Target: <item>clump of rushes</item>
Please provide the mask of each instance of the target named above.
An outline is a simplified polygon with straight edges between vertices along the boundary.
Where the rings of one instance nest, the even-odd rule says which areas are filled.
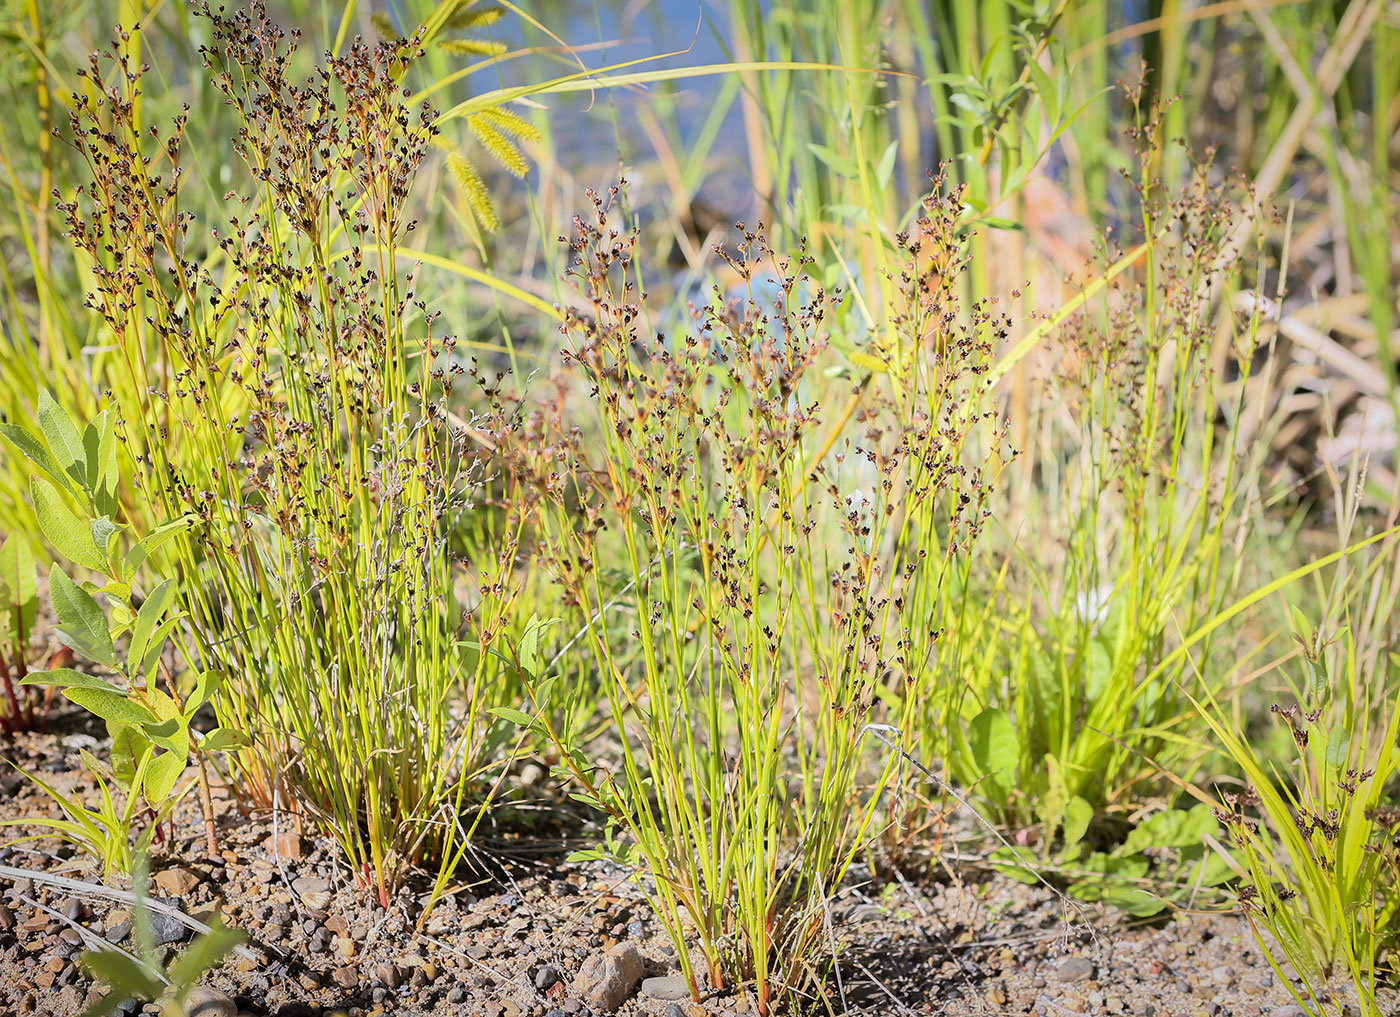
[[[756,230],[745,230],[736,256],[720,252],[744,287],[742,298],[694,310],[694,328],[680,337],[644,333],[644,297],[635,284],[635,235],[612,225],[618,189],[593,197],[592,216],[574,220],[573,271],[586,306],[564,324],[567,365],[591,386],[593,419],[576,427],[561,403],[538,412],[507,450],[525,489],[542,492],[542,550],[577,611],[611,711],[620,757],[613,771],[589,763],[556,722],[551,677],[535,684],[539,726],[559,742],[563,765],[584,795],[625,829],[651,878],[654,908],[673,940],[692,993],[752,986],[760,1014],[825,991],[826,907],[875,820],[881,792],[898,767],[898,753],[868,753],[867,729],[880,689],[892,672],[905,673],[908,639],[893,576],[879,554],[902,496],[926,495],[937,480],[900,487],[905,475],[932,479],[950,471],[960,433],[944,434],[938,415],[905,432],[868,420],[869,433],[832,454],[822,440],[827,382],[817,370],[838,298],[806,277],[807,256],[775,257]],[[852,475],[873,473],[867,496],[854,488]],[[703,970],[693,963],[686,936],[693,931]],[[936,557],[942,558],[948,533],[940,531]]]
[[[946,741],[927,736],[935,729],[966,744],[963,698],[980,668],[986,668],[998,644],[995,584],[978,576],[975,550],[994,505],[995,484],[1012,455],[1005,418],[995,410],[986,380],[997,349],[1011,331],[1012,317],[988,297],[963,305],[969,259],[962,221],[966,189],[948,189],[940,175],[909,230],[895,236],[905,260],[894,281],[897,298],[891,323],[898,349],[890,364],[891,394],[872,398],[861,416],[866,428],[862,457],[871,517],[878,521],[871,552],[882,557],[891,588],[882,603],[881,628],[895,638],[889,692],[897,725],[906,744],[944,754]],[[924,836],[931,790],[916,770],[916,788],[902,788],[888,833],[895,858],[906,865]],[[992,773],[987,779],[1001,781],[1006,774]]]
[[[337,839],[357,874],[386,904],[411,864],[434,857],[445,873],[466,846],[460,812],[488,761],[496,642],[513,595],[516,530],[506,527],[495,547],[470,561],[449,549],[448,536],[484,480],[471,429],[454,408],[455,340],[444,336],[395,260],[395,248],[414,227],[405,210],[411,186],[436,128],[430,107],[410,108],[398,79],[418,51],[413,38],[369,46],[358,40],[299,82],[289,70],[296,47],[256,4],[230,15],[200,8],[213,33],[204,55],[213,79],[242,123],[233,144],[258,186],[255,195],[227,197],[244,205],[210,253],[180,205],[182,115],[165,141],[149,142],[136,117],[140,72],[117,57],[116,84],[104,89],[95,64],[92,95],[74,98],[73,135],[94,176],[79,200],[65,205],[70,237],[95,265],[91,304],[105,319],[148,400],[124,409],[130,448],[145,472],[147,491],[195,525],[173,544],[202,669],[227,677],[216,703],[222,723],[251,734],[252,746],[236,754],[243,785],[262,803],[309,814]]]
[[[1320,607],[1322,618],[1314,626],[1296,606],[1291,613],[1295,647],[1281,661],[1297,660],[1301,680],[1287,680],[1285,698],[1271,707],[1274,721],[1287,727],[1294,759],[1273,763],[1219,703],[1202,703],[1201,712],[1245,784],[1222,789],[1217,819],[1227,828],[1246,879],[1238,896],[1267,960],[1278,972],[1274,943],[1301,980],[1279,978],[1303,1009],[1322,1014],[1329,999],[1336,1014],[1355,1013],[1344,993],[1332,994],[1329,984],[1336,975],[1351,982],[1362,1017],[1381,1017],[1376,992],[1379,976],[1400,964],[1400,846],[1393,792],[1400,769],[1400,656],[1394,652],[1400,585],[1400,547],[1392,531],[1367,551],[1357,550],[1350,537],[1358,523],[1358,494],[1365,486],[1359,467],[1348,480],[1349,498],[1338,488],[1338,536],[1350,551],[1338,563]]]
[[[1167,195],[1149,170],[1161,145],[1161,113],[1147,111],[1133,134],[1141,150],[1139,275],[1103,286],[1103,297],[1058,330],[1042,327],[1066,342],[1055,376],[1062,399],[1043,423],[1037,454],[1041,490],[1025,509],[1027,532],[1017,538],[1037,541],[1041,552],[1013,561],[995,648],[956,689],[960,708],[943,713],[945,728],[931,727],[934,744],[947,744],[953,772],[1006,825],[1023,828],[1045,855],[1057,841],[1073,864],[1092,818],[1127,811],[1146,794],[1163,790],[1162,772],[1190,775],[1205,750],[1190,736],[1196,714],[1184,690],[1199,687],[1182,643],[1191,638],[1194,658],[1210,659],[1212,622],[1231,605],[1239,585],[1242,546],[1256,501],[1260,445],[1246,440],[1258,423],[1244,408],[1265,381],[1252,376],[1261,318],[1218,316],[1219,297],[1237,284],[1235,276],[1215,280],[1234,217],[1228,195],[1204,163],[1179,195]],[[1230,392],[1215,368],[1221,362],[1235,369]]]

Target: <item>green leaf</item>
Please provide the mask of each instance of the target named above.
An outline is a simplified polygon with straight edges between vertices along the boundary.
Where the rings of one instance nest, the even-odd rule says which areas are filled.
[[[94,541],[92,529],[71,512],[50,483],[36,475],[31,480],[31,489],[40,528],[46,538],[60,554],[75,563],[99,573],[105,573],[108,566],[104,548],[100,548]]]
[[[544,663],[539,650],[539,638],[541,631],[555,623],[558,619],[542,619],[537,615],[532,615],[527,623],[517,648],[517,657],[520,668],[529,678],[534,679],[539,677],[544,667]]]
[[[81,687],[120,692],[108,682],[100,677],[80,672],[70,668],[57,668],[53,670],[30,672],[20,684],[28,686],[54,686],[62,688]]]
[[[178,994],[199,983],[204,973],[220,964],[224,957],[245,941],[246,936],[242,931],[228,927],[217,915],[211,921],[209,931],[198,936],[169,967],[167,973]]]
[[[229,728],[218,727],[205,734],[198,743],[198,747],[201,751],[210,752],[225,752],[243,748],[251,744],[251,739],[243,733]]]
[[[848,158],[839,154],[827,146],[809,142],[806,147],[824,164],[831,170],[844,177],[854,177],[857,173],[855,164]]]
[[[103,556],[103,567],[100,571],[109,574],[114,571],[109,556],[113,536],[120,532],[125,527],[106,516],[100,516],[89,520],[89,529],[93,543],[99,550]]]
[[[983,225],[990,229],[1026,234],[1028,232],[1025,226],[1020,222],[1003,217],[986,216],[978,218],[978,224]]]
[[[1066,848],[1077,845],[1083,838],[1093,817],[1093,806],[1083,798],[1076,795],[1071,798],[1066,805],[1063,826],[1063,841]]]
[[[156,688],[148,688],[145,694],[150,704],[154,722],[147,720],[142,728],[155,744],[178,756],[182,766],[188,758],[190,746],[188,722],[171,696]]]
[[[1010,878],[1025,884],[1034,884],[1039,881],[1036,873],[1029,865],[1030,858],[1022,860],[1012,848],[1002,847],[992,851],[991,858],[993,866],[997,871]]]
[[[45,473],[59,488],[72,493],[74,489],[71,480],[57,460],[49,451],[40,438],[21,426],[4,422],[0,427],[0,432],[31,462]]]
[[[206,671],[199,672],[194,688],[185,700],[185,713],[187,717],[191,717],[207,702],[216,694],[226,678],[226,673],[219,671]]]
[[[112,950],[102,950],[83,954],[82,965],[93,981],[100,982],[112,987],[112,995],[118,1000],[129,997],[155,1000],[161,995],[164,986],[149,965]],[[98,1009],[96,1003],[84,1016],[110,1013],[107,1008]]]
[[[144,725],[152,721],[151,712],[129,698],[115,691],[76,687],[64,689],[64,695],[72,701],[109,723],[137,725]]]
[[[501,706],[490,708],[489,713],[522,727],[531,727],[534,722],[533,718],[517,709]]]
[[[1024,65],[1029,72],[1037,92],[1044,106],[1048,118],[1051,123],[1058,122],[1060,109],[1058,98],[1058,92],[1048,73],[1034,60],[1027,60]]]
[[[67,646],[95,661],[110,667],[115,665],[113,645],[105,616],[93,597],[75,583],[55,564],[50,571],[50,599],[60,623],[59,634]]]
[[[1135,827],[1125,840],[1119,851],[1124,854],[1136,854],[1152,847],[1184,848],[1200,846],[1206,837],[1216,832],[1218,825],[1209,806],[1198,804],[1188,810],[1170,809],[1158,813]]]
[[[898,140],[889,142],[876,168],[876,179],[881,189],[887,188],[892,175],[898,148]]]
[[[157,666],[167,638],[170,632],[178,623],[181,616],[175,615],[163,620],[152,635],[142,657],[139,661],[131,661],[136,667],[140,677],[149,680]]]
[[[12,535],[0,547],[0,643],[15,647],[21,654],[28,640],[30,627],[38,612],[37,571],[27,541],[17,535]]]
[[[1086,673],[1084,680],[1084,700],[1091,704],[1096,703],[1101,699],[1114,669],[1114,660],[1111,647],[1102,640],[1094,639],[1089,643]]]
[[[979,120],[985,120],[989,117],[987,107],[980,101],[965,93],[955,93],[950,96],[951,103],[971,114]]]
[[[55,401],[47,390],[40,390],[38,398],[38,414],[41,427],[51,452],[66,474],[80,486],[86,489],[86,456],[82,438],[75,423]]]
[[[86,468],[87,489],[99,513],[113,517],[118,510],[117,490],[119,479],[115,430],[115,416],[109,408],[87,425],[83,438]]]
[[[1114,887],[1104,894],[1103,900],[1125,912],[1137,917],[1149,917],[1163,911],[1167,905],[1165,901],[1144,889],[1136,887]]]
[[[107,727],[112,740],[110,755],[113,774],[128,792],[145,756],[154,750],[152,744],[136,725],[108,723]]]
[[[157,808],[168,799],[185,767],[185,761],[173,753],[166,752],[159,755],[152,759],[147,766],[141,790],[145,798],[150,805]]]
[[[1182,881],[1188,885],[1218,886],[1233,878],[1234,872],[1228,860],[1216,851],[1212,850],[1191,866],[1187,875]]]
[[[159,622],[174,599],[177,591],[177,586],[174,580],[167,579],[159,584],[150,594],[139,609],[133,627],[129,645],[128,656],[130,660],[140,661],[144,659],[153,634]],[[146,669],[142,668],[143,675]]]
[[[968,743],[980,776],[984,777],[1004,792],[1011,788],[1015,779],[1019,750],[1014,726],[1005,711],[989,707],[977,715],[968,726]]]
[[[129,582],[139,568],[144,565],[148,558],[167,542],[190,528],[194,521],[193,517],[183,517],[159,526],[140,540],[128,551],[124,560],[125,579]]]
[[[1342,726],[1338,724],[1331,727],[1328,733],[1326,748],[1326,761],[1331,767],[1340,768],[1345,766],[1349,758],[1351,746],[1351,733]]]

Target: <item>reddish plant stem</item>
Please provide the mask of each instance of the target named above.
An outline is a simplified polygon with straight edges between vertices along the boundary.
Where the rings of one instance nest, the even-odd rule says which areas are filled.
[[[22,705],[12,678],[9,662],[4,654],[0,652],[0,674],[3,674],[6,698],[10,711],[7,717],[0,719],[0,724],[7,734],[12,734],[19,730],[32,728],[34,723],[33,710],[27,695]],[[22,656],[18,656],[18,678],[22,683],[25,673]]]

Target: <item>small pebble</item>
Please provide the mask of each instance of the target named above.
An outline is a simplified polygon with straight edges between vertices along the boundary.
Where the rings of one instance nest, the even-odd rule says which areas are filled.
[[[1067,958],[1056,968],[1056,976],[1060,982],[1076,982],[1086,980],[1093,976],[1095,967],[1092,961],[1081,956]]]
[[[690,996],[690,989],[684,977],[679,975],[670,975],[645,978],[641,984],[641,991],[642,995],[650,998],[664,1000],[680,1000]]]

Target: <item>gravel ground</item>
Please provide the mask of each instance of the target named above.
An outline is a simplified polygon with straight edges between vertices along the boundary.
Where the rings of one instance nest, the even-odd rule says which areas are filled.
[[[426,886],[406,887],[386,912],[354,885],[330,842],[281,829],[274,839],[268,815],[244,815],[226,798],[218,799],[222,857],[216,863],[203,859],[201,828],[190,814],[176,823],[184,839],[158,856],[154,893],[196,919],[218,914],[249,934],[249,956],[231,958],[206,981],[234,1001],[213,997],[199,1017],[397,1014],[556,1017],[607,1012],[674,1017],[752,1013],[753,1000],[741,990],[692,1002],[682,990],[674,949],[627,874],[605,864],[563,861],[581,833],[566,807],[496,812],[496,825],[481,841],[482,878],[454,888],[418,928]],[[1131,924],[1115,911],[1068,912],[1052,892],[953,864],[950,878],[917,887],[903,881],[878,886],[858,871],[832,908],[832,934],[843,946],[834,1012],[870,1014],[1132,1014],[1141,1017],[1302,1017],[1258,950],[1247,925],[1239,916],[1202,911]],[[35,879],[0,880],[0,1015],[76,1015],[95,992],[76,965],[87,932],[129,944],[129,909]],[[99,748],[90,734],[59,731],[0,746],[0,753],[67,790],[86,786],[75,764],[78,747]],[[49,841],[0,849],[0,865],[96,881],[90,862]],[[13,770],[0,776],[0,818],[35,814],[47,805]],[[172,951],[189,933],[175,921],[158,927]],[[539,769],[526,766],[523,776],[532,783]]]

